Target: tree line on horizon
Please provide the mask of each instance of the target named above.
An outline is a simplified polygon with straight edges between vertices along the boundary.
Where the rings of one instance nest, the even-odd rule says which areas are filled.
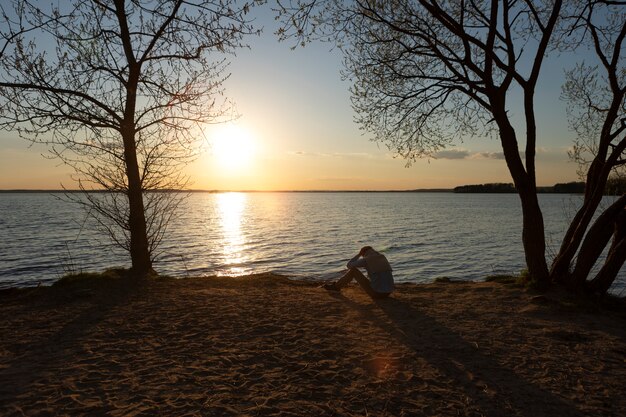
[[[517,193],[514,183],[486,183],[484,184],[471,184],[458,186],[453,189],[453,192],[458,193]],[[583,194],[585,190],[585,182],[570,182],[566,183],[558,183],[552,186],[537,186],[537,193],[552,193],[575,194]],[[607,183],[607,188],[605,191],[605,195],[614,195],[615,190],[614,186],[609,186]],[[624,189],[626,189],[626,182],[624,182]]]
[[[276,36],[301,46],[317,39],[335,44],[344,54],[344,76],[352,81],[351,100],[360,127],[409,163],[432,154],[468,136],[491,136],[499,140],[523,213],[522,238],[526,263],[531,281],[542,288],[558,282],[573,291],[605,294],[626,260],[626,195],[622,192],[607,208],[600,205],[612,175],[620,175],[626,162],[626,75],[623,46],[626,35],[626,2],[593,0],[459,2],[409,1],[279,0],[270,7],[282,25]],[[249,17],[250,8],[265,6],[266,1],[206,0],[85,0],[45,5],[33,0],[9,0],[0,4],[0,128],[18,132],[22,138],[47,145],[51,155],[74,169],[75,178],[86,199],[73,199],[86,207],[113,241],[129,252],[134,275],[140,277],[153,273],[152,264],[168,223],[181,201],[172,193],[154,193],[149,191],[185,188],[188,180],[179,169],[197,155],[199,134],[206,125],[234,118],[233,110],[223,98],[223,81],[228,78],[226,56],[245,46],[244,37],[260,32]],[[563,53],[577,56],[578,62],[566,71],[561,94],[575,138],[570,155],[585,183],[582,204],[566,231],[559,250],[548,265],[543,215],[539,205],[535,154],[541,136],[536,115],[536,93],[547,55]],[[514,122],[511,115],[512,101],[522,110]],[[591,272],[606,249],[599,272]],[[96,187],[112,193],[89,193]],[[583,48],[588,54],[574,54]]]
[[[513,183],[486,183],[484,184],[472,184],[457,186],[452,190],[456,193],[518,193]],[[558,183],[552,186],[537,186],[537,193],[576,194],[584,194],[586,185],[585,182],[577,181],[576,182]],[[626,193],[626,178],[617,176],[608,178],[603,195],[612,196],[618,196]]]

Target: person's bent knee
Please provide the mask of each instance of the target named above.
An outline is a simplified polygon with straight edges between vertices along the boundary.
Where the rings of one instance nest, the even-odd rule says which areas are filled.
[[[364,276],[358,268],[354,267],[352,268],[348,268],[347,274],[352,275],[350,276],[357,277]]]

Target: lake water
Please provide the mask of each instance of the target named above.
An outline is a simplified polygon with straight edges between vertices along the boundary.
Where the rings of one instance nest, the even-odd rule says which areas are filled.
[[[159,273],[180,276],[238,275],[269,271],[302,279],[329,279],[337,277],[350,257],[366,244],[385,252],[395,270],[397,282],[429,282],[442,275],[454,279],[479,280],[493,273],[517,273],[525,267],[521,239],[521,211],[518,197],[514,194],[392,193],[355,193],[326,192],[322,193],[192,193],[180,213],[172,222],[155,267]],[[128,266],[129,262],[125,254],[114,247],[97,230],[81,208],[59,199],[59,195],[43,193],[1,193],[0,201],[0,287],[33,285],[52,282],[68,271],[99,271],[112,266]],[[581,201],[581,196],[542,194],[539,199],[545,216],[548,257],[556,251],[567,224]],[[622,275],[614,290],[622,291],[626,281]]]

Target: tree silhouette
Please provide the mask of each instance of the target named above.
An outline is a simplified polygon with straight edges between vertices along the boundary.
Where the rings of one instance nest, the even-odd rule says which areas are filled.
[[[624,70],[622,53],[626,22],[623,7],[626,2],[614,1],[461,1],[445,2],[432,0],[388,1],[295,0],[279,2],[278,13],[284,24],[278,34],[282,39],[295,38],[303,45],[315,37],[334,42],[344,51],[346,77],[353,81],[352,98],[358,121],[363,128],[409,161],[429,155],[463,137],[482,133],[496,135],[502,147],[506,163],[520,198],[523,216],[522,237],[526,261],[531,276],[540,286],[558,280],[575,286],[570,270],[576,253],[591,261],[599,257],[580,246],[602,194],[611,166],[623,164],[624,138]],[[536,91],[547,54],[557,49],[571,49],[590,41],[602,64],[610,87],[602,100],[608,102],[607,111],[599,115],[603,131],[597,139],[601,146],[589,150],[596,159],[590,164],[584,206],[572,223],[551,269],[546,263],[544,224],[537,196],[535,153],[539,134],[536,119]],[[604,229],[612,229],[624,207],[625,197],[616,202],[611,212],[606,212]],[[523,109],[522,129],[517,128],[511,116],[511,108]],[[621,257],[615,257],[611,272],[624,261]],[[593,226],[587,241],[594,243]],[[595,101],[588,101],[585,108],[593,108]],[[594,287],[601,291],[608,287],[604,285]]]
[[[626,258],[626,227],[625,216],[626,198],[624,194],[599,214],[596,220],[592,221],[607,190],[607,183],[612,172],[617,177],[626,163],[625,157],[626,143],[626,70],[624,66],[624,39],[626,35],[626,2],[587,1],[580,12],[565,17],[566,27],[570,36],[569,47],[587,47],[593,50],[597,58],[597,65],[581,62],[566,73],[566,82],[563,87],[563,98],[567,101],[570,125],[577,136],[570,157],[579,163],[579,173],[586,183],[583,203],[570,224],[551,269],[551,277],[576,289],[584,288],[594,292],[604,293],[610,288]],[[592,269],[611,238],[613,238],[608,254],[599,272],[589,280]]]
[[[49,6],[29,1],[17,0],[3,7],[1,30],[5,45],[0,61],[1,127],[17,132],[28,140],[48,145],[52,155],[74,168],[79,187],[83,190],[103,189],[109,193],[86,193],[80,202],[87,205],[98,221],[110,234],[114,241],[129,251],[135,276],[151,273],[154,251],[163,235],[165,226],[178,202],[173,194],[154,191],[183,187],[187,179],[180,174],[180,168],[197,154],[203,126],[217,121],[229,112],[227,104],[215,101],[223,93],[221,85],[227,76],[225,55],[242,46],[242,37],[255,31],[245,16],[255,2],[170,0],[81,0]]]

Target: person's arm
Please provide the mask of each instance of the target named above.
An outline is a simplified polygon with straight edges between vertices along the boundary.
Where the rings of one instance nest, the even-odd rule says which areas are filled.
[[[348,260],[347,267],[348,269],[361,267],[365,267],[366,265],[365,259],[361,257],[361,253],[359,253],[353,257],[349,262]]]

